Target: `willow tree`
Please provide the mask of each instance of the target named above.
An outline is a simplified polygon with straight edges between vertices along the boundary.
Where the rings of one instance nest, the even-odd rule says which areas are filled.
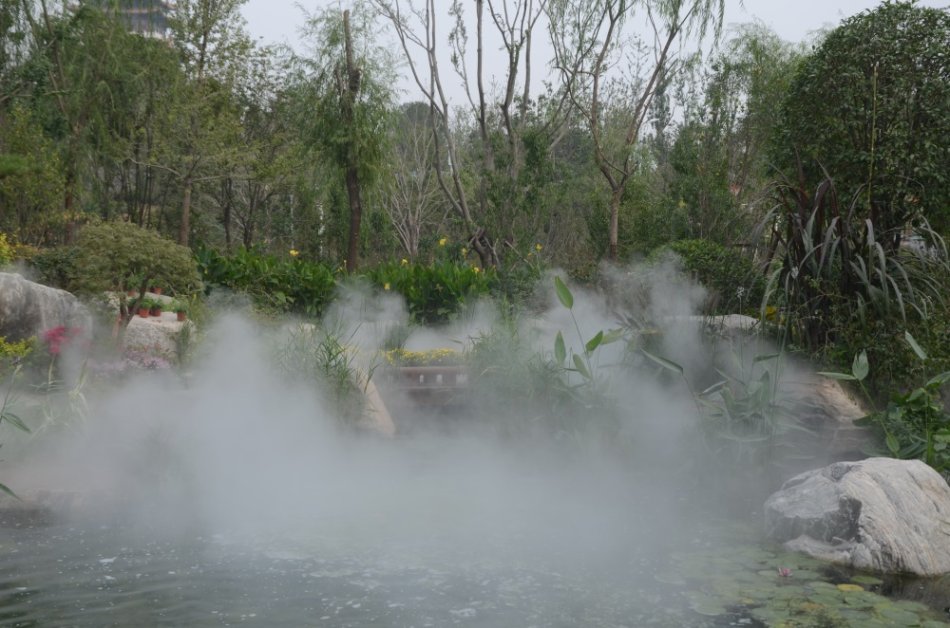
[[[377,43],[372,14],[364,3],[357,1],[348,9],[327,9],[308,18],[309,33],[315,44],[313,58],[302,60],[304,72],[302,90],[305,100],[313,109],[307,117],[306,141],[330,169],[341,177],[345,186],[349,209],[349,224],[345,265],[349,272],[358,269],[360,236],[364,202],[367,191],[378,179],[380,169],[386,157],[386,147],[393,107],[393,65],[388,51]]]
[[[641,166],[637,145],[660,86],[680,72],[691,57],[696,45],[711,32],[718,38],[721,27],[725,0],[551,0],[548,5],[548,15],[554,48],[556,69],[573,106],[585,123],[592,138],[595,162],[610,190],[608,238],[608,257],[617,260],[620,206],[628,186]],[[644,38],[636,32],[638,27],[653,36]]]
[[[182,200],[178,242],[188,246],[193,208],[193,195],[196,184],[224,178],[235,157],[240,129],[235,103],[230,97],[236,71],[243,63],[253,45],[244,29],[240,9],[247,0],[179,0],[174,5],[170,21],[175,45],[180,55],[187,80],[182,87],[184,97],[176,100],[178,108],[168,113],[169,142],[161,167],[179,180],[182,188]]]

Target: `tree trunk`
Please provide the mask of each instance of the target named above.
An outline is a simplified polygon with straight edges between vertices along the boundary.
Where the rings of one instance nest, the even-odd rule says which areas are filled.
[[[362,209],[360,180],[358,170],[358,156],[352,129],[350,129],[350,144],[347,149],[347,161],[345,171],[346,184],[350,210],[350,219],[347,256],[345,265],[348,272],[354,272],[358,267],[359,243]],[[351,128],[354,123],[354,108],[361,81],[361,71],[355,64],[350,30],[349,11],[345,9],[343,16],[346,74],[347,80],[342,100],[342,115],[344,123]]]
[[[358,267],[359,241],[362,208],[359,178],[356,167],[347,167],[346,176],[346,184],[350,209],[350,221],[346,266],[347,272],[354,272]]]
[[[613,262],[618,261],[619,212],[623,188],[621,187],[615,187],[612,191],[611,196],[608,235],[608,259]]]
[[[192,182],[190,178],[186,178],[184,182],[184,186],[182,206],[182,212],[179,235],[179,244],[188,247],[190,225],[190,210],[192,190]]]

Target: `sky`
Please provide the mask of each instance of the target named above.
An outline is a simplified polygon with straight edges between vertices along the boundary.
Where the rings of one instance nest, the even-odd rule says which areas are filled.
[[[837,25],[845,18],[881,4],[878,0],[727,0],[724,24],[727,30],[730,26],[759,20],[776,32],[781,38],[791,42],[808,41],[814,33]],[[289,44],[300,52],[305,52],[299,34],[303,19],[303,8],[311,12],[330,6],[344,6],[350,3],[337,0],[248,0],[242,11],[252,36],[264,44],[279,43]],[[919,4],[924,7],[950,8],[949,0],[922,0]],[[399,87],[408,95],[415,90],[406,77]],[[448,20],[442,19],[442,29],[446,28]],[[450,0],[438,0],[447,7]]]

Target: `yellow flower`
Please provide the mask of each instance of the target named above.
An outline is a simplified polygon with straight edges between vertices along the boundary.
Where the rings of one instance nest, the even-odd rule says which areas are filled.
[[[535,248],[536,251],[540,252],[542,249],[543,248],[541,244],[540,243],[536,243]]]
[[[295,249],[291,249],[289,252],[289,253],[291,257],[296,257],[299,255],[299,251]]]
[[[462,247],[461,250],[461,254],[463,257],[467,255],[468,254],[468,250],[466,247]]]
[[[443,247],[445,246],[447,242],[447,238],[445,236],[438,241],[438,245],[441,247]]]
[[[409,262],[406,258],[402,258],[401,261],[401,265],[404,266],[408,265],[409,263]]]
[[[390,283],[388,282],[386,282],[383,287],[385,291],[389,291],[390,289]]]
[[[475,266],[473,269],[474,273],[477,274],[481,272],[481,270],[479,267]]]

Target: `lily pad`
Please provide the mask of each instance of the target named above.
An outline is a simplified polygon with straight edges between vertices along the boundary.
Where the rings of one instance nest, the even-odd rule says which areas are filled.
[[[867,575],[858,575],[851,578],[852,582],[857,584],[871,586],[878,585],[882,585],[884,581],[879,578],[873,576]]]
[[[862,586],[855,584],[848,584],[844,583],[837,585],[837,589],[844,592],[853,592],[864,591],[864,588]]]
[[[882,618],[892,622],[892,625],[899,626],[916,626],[920,623],[920,619],[917,613],[907,611],[897,608],[891,608],[881,609],[878,613]]]

